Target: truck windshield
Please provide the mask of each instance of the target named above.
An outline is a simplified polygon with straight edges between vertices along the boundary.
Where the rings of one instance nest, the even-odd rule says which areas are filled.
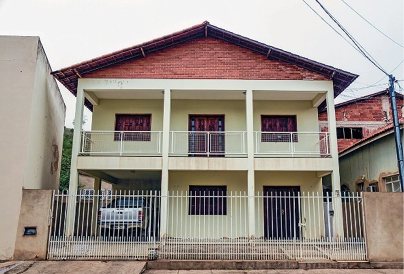
[[[142,207],[142,199],[140,198],[126,198],[124,199],[117,199],[112,201],[108,206],[108,208],[133,208]]]

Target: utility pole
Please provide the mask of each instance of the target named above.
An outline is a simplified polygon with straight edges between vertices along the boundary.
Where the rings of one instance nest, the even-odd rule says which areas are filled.
[[[399,175],[400,181],[401,191],[404,192],[403,179],[404,170],[403,155],[403,149],[401,139],[401,135],[399,123],[398,113],[397,109],[396,96],[395,88],[394,83],[395,85],[395,80],[394,76],[390,74],[389,77],[389,94],[392,107],[393,122],[394,126],[394,131],[396,147],[396,151],[398,163]]]
[[[389,77],[389,94],[391,102],[392,108],[393,119],[395,140],[396,144],[396,152],[398,163],[399,175],[400,181],[401,191],[404,192],[404,180],[403,176],[404,172],[403,153],[403,149],[401,140],[401,136],[397,108],[395,87],[394,85],[396,80],[395,80],[394,76],[389,73],[380,66],[377,62],[353,36],[344,28],[341,24],[320,2],[320,0],[315,0],[324,11],[337,25],[346,35],[354,44],[354,48],[357,50],[376,67],[381,71],[387,76]],[[323,20],[325,19],[320,16]]]

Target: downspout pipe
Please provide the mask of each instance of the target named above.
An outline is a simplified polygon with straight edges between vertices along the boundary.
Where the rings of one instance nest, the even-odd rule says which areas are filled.
[[[394,132],[396,147],[396,151],[398,163],[399,174],[401,190],[403,193],[404,189],[403,183],[404,183],[403,177],[404,171],[403,153],[403,149],[401,140],[401,136],[399,122],[397,106],[396,97],[396,93],[394,85],[395,83],[395,79],[393,75],[389,75],[389,91],[390,99],[392,107],[393,122],[394,126]]]

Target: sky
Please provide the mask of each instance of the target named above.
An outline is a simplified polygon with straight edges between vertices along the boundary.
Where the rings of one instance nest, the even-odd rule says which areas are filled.
[[[57,70],[95,57],[138,44],[208,21],[213,25],[284,50],[360,75],[358,79],[337,98],[336,102],[341,102],[385,89],[389,79],[342,38],[309,8],[303,0],[250,0],[246,1],[208,0],[201,1],[165,0],[0,0],[0,35],[39,36],[53,70]],[[403,59],[404,29],[403,17],[404,13],[403,0],[318,0],[326,7],[384,69],[400,80],[404,79]],[[65,125],[73,128],[75,97],[58,82],[63,97],[67,108]],[[327,21],[332,23],[314,0],[304,0]],[[381,34],[349,8],[346,3],[384,33],[400,45],[393,42]],[[91,126],[91,112],[86,109],[85,116],[87,120],[84,129],[88,130]],[[404,80],[400,84],[404,89]]]

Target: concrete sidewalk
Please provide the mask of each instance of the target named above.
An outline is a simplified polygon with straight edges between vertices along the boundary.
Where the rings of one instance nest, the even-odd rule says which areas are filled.
[[[97,273],[114,274],[127,273],[138,274],[142,273],[149,274],[268,274],[325,274],[341,273],[348,274],[403,274],[403,269],[312,269],[308,270],[300,269],[259,270],[209,270],[177,270],[156,269],[145,270],[147,262],[133,261],[33,261],[21,262],[15,261],[0,263],[0,274],[12,274],[16,273],[33,274],[74,273]],[[187,262],[191,264],[192,262]]]
[[[332,274],[336,273],[341,274],[402,274],[404,270],[400,269],[347,269],[349,270],[341,269],[317,269],[315,270],[245,270],[247,271],[241,270],[146,270],[145,274]]]
[[[86,273],[125,274],[123,273],[138,274],[143,273],[146,266],[146,262],[132,261],[38,261],[32,262],[10,262],[0,263],[0,274],[15,274],[19,273],[30,274],[35,274],[72,273]]]

